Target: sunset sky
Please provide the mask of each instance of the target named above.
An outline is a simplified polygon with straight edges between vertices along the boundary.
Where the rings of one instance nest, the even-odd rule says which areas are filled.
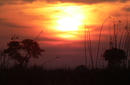
[[[93,55],[97,48],[97,44],[100,27],[106,18],[110,17],[118,19],[122,21],[122,27],[130,15],[130,0],[0,0],[0,48],[4,48],[6,47],[6,43],[10,41],[11,36],[15,35],[19,37],[19,41],[20,40],[27,38],[35,39],[36,35],[37,36],[39,37],[36,39],[39,43],[42,48],[45,49],[45,54],[44,52],[43,57],[38,60],[33,60],[33,62],[44,65],[47,67],[53,68],[58,67],[74,67],[81,64],[84,64],[84,50],[83,46],[84,46],[83,42],[84,38],[84,28],[85,28],[90,31],[90,34],[93,46]],[[102,35],[102,41],[101,43],[107,47],[108,46],[109,36],[108,38],[110,28],[112,24],[112,19],[108,19],[104,25],[104,27]],[[59,57],[58,60],[54,58]],[[41,32],[40,36],[38,36],[39,34]]]

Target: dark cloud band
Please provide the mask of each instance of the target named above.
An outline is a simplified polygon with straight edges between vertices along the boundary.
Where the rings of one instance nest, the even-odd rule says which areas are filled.
[[[105,2],[118,2],[116,1],[121,2],[125,2],[130,0],[0,0],[0,5],[7,4],[16,4],[20,2],[28,2],[29,3],[37,1],[45,1],[49,3],[57,2],[61,2],[66,3],[66,2],[73,3],[79,3],[92,4],[100,3]]]
[[[14,23],[8,22],[6,19],[0,18],[0,27],[4,27],[13,28],[29,28],[31,27],[19,25]]]
[[[79,3],[92,4],[98,3],[109,2],[125,2],[130,0],[45,0],[48,2],[66,2],[75,3]],[[44,0],[40,0],[42,1]]]
[[[126,7],[122,9],[125,11],[130,12],[130,7]]]
[[[16,4],[24,2],[32,3],[30,2],[38,1],[36,0],[0,0],[0,5],[9,4]]]

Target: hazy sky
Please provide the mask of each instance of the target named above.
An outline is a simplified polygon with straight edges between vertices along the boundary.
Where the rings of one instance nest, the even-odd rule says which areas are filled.
[[[47,51],[43,55],[43,57],[38,60],[40,64],[44,64],[46,67],[66,67],[70,66],[73,67],[77,65],[84,64],[84,51],[83,46],[84,46],[83,42],[84,38],[84,27],[86,27],[88,32],[89,30],[90,32],[91,39],[92,41],[93,49],[93,54],[95,54],[97,47],[96,45],[97,43],[99,32],[99,28],[106,18],[111,17],[112,17],[112,19],[109,19],[105,23],[102,35],[102,40],[101,44],[108,48],[108,43],[109,39],[108,34],[110,34],[110,32],[109,31],[112,25],[112,20],[113,18],[116,18],[117,20],[121,20],[122,22],[121,26],[123,27],[124,25],[124,21],[129,17],[130,9],[130,0],[0,0],[0,47],[3,48],[5,47],[6,43],[10,41],[11,36],[15,36],[13,35],[19,36],[19,39],[23,39],[28,38],[34,39],[41,31],[43,31],[37,39],[37,41],[41,44],[39,45]],[[59,57],[59,59],[55,59],[55,57]],[[48,61],[45,65],[44,63],[47,61]]]

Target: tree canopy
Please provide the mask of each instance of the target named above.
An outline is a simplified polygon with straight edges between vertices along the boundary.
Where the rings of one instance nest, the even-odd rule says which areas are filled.
[[[15,60],[21,65],[27,65],[31,57],[32,58],[37,58],[42,54],[40,53],[44,52],[44,50],[40,48],[39,44],[35,41],[31,39],[25,39],[21,41],[19,41],[13,40],[9,42],[7,46],[8,46],[8,48],[4,50],[4,53],[8,55],[10,57]]]

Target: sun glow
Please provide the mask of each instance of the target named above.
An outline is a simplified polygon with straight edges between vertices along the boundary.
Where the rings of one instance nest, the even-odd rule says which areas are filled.
[[[60,15],[58,16],[60,16],[58,20],[57,21],[57,29],[63,31],[77,31],[82,24],[83,26],[83,21],[84,17],[81,7],[77,6],[65,6],[67,7],[63,7],[62,11],[63,9],[63,13]]]

